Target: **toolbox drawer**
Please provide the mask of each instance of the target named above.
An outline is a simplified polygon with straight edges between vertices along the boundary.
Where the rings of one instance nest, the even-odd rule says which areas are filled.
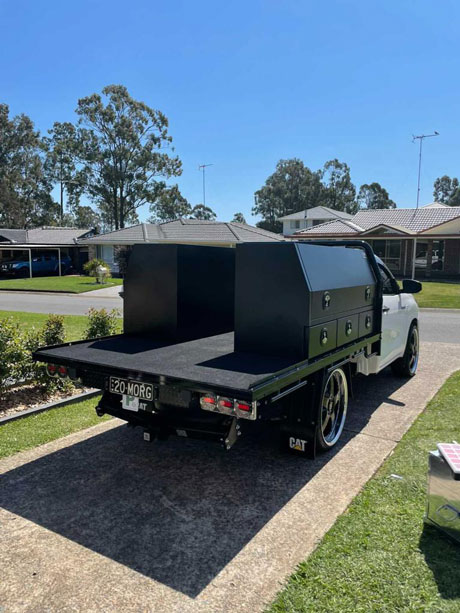
[[[337,324],[337,347],[348,343],[358,338],[359,326],[359,314],[354,314],[356,315],[352,315],[338,319]]]
[[[361,308],[369,308],[373,304],[375,293],[375,285],[365,285],[356,287],[348,287],[337,289],[331,288],[331,289],[312,292],[311,297],[311,311],[310,318],[312,323],[325,318],[337,317],[351,310]]]
[[[337,320],[306,329],[306,333],[308,334],[308,353],[310,357],[314,357],[332,350],[337,347]]]

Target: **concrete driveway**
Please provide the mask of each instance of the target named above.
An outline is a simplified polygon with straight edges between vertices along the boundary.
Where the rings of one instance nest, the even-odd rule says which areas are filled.
[[[296,564],[307,556],[383,461],[449,374],[460,368],[460,346],[437,343],[423,343],[419,375],[407,382],[395,378],[387,371],[376,377],[358,378],[343,443],[334,453],[325,454],[312,461],[278,452],[274,426],[258,424],[227,453],[208,443],[177,438],[150,445],[143,441],[140,430],[131,430],[115,420],[0,461],[0,604],[6,612],[33,611],[206,612],[260,612],[270,602]]]

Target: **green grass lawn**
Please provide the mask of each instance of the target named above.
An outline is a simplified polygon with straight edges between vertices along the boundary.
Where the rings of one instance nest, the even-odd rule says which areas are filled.
[[[460,612],[460,546],[452,543],[433,528],[423,525],[426,497],[428,451],[436,448],[436,443],[460,440],[459,410],[460,406],[460,371],[449,379],[401,441],[394,453],[355,499],[345,514],[340,517],[313,554],[297,570],[270,609],[271,613],[316,612],[362,613],[403,612]],[[403,476],[402,480],[391,478],[391,473]]]
[[[111,417],[98,418],[94,409],[100,397],[95,397],[88,400],[76,402],[66,406],[4,424],[0,428],[0,458],[12,455],[20,451],[26,450],[67,435],[71,433],[97,424]]]
[[[423,289],[420,293],[414,295],[420,308],[456,308],[460,309],[460,283],[426,281],[422,280]]]
[[[46,314],[22,312],[10,311],[0,311],[0,319],[7,317],[11,317],[16,321],[20,323],[21,327],[28,329],[34,327],[38,329],[42,327],[48,316]],[[85,316],[64,315],[64,324],[66,332],[66,341],[80,340],[84,338],[87,325],[87,317]],[[117,333],[122,331],[122,320],[120,317],[118,326],[119,326]]]
[[[0,290],[46,291],[76,293],[81,293],[109,287],[122,285],[122,279],[111,278],[104,285],[96,283],[94,277],[82,276],[54,276],[50,277],[43,277],[16,279],[0,280]]]

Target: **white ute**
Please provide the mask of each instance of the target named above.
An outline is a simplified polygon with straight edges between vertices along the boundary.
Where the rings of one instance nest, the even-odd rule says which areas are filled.
[[[403,286],[401,290],[393,275],[380,259],[376,257],[383,281],[383,302],[381,355],[361,356],[356,359],[357,372],[366,375],[378,373],[390,364],[393,371],[397,376],[410,377],[415,375],[418,365],[419,353],[418,306],[412,294],[420,291],[422,287],[419,282],[409,279],[403,280]]]

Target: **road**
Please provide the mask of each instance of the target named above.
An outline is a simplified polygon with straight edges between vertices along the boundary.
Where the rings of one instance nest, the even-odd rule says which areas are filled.
[[[117,308],[122,312],[123,302],[118,295],[109,297],[101,295],[101,290],[83,294],[49,294],[18,292],[0,292],[0,310],[23,311],[30,312],[83,315],[92,307],[99,309],[104,308],[108,309]],[[420,320],[421,340],[427,342],[439,342],[460,344],[460,311],[438,309],[436,310],[422,310],[420,314]]]
[[[104,308],[109,310],[115,308],[122,311],[123,303],[122,299],[118,296],[112,296],[108,297],[99,295],[98,291],[81,294],[58,294],[31,292],[6,292],[0,291],[0,310],[13,311],[20,311],[40,313],[50,313],[68,315],[85,315],[90,307],[98,309]],[[122,288],[115,288],[119,291]]]
[[[422,342],[438,342],[460,344],[460,310],[436,309],[423,309],[420,313],[420,333]]]

